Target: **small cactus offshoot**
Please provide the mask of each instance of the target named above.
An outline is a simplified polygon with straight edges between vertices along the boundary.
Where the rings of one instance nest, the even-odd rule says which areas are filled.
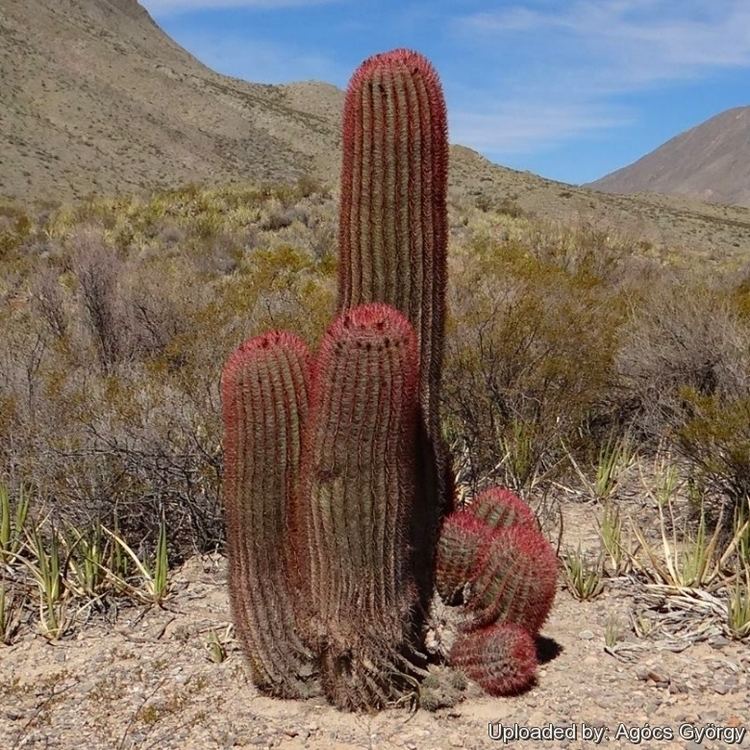
[[[495,696],[515,695],[529,688],[534,682],[538,664],[534,639],[524,627],[511,623],[498,623],[481,630],[459,636],[450,653],[449,662],[451,666],[462,671],[468,678],[476,682],[489,694]]]
[[[467,629],[475,629],[498,621],[520,624],[533,634],[537,633],[546,619],[552,605],[556,591],[558,568],[557,558],[550,544],[537,530],[519,526],[510,526],[495,531],[481,550],[474,576],[470,582],[471,594],[466,606],[475,616],[465,624]]]
[[[436,588],[443,601],[448,604],[460,603],[464,589],[474,575],[478,562],[480,551],[488,541],[492,532],[485,522],[466,509],[451,513],[444,521],[439,539],[436,561]]]
[[[493,529],[515,525],[525,526],[531,528],[537,529],[536,518],[532,510],[525,502],[509,489],[501,487],[492,487],[479,494],[469,507],[472,513]]]

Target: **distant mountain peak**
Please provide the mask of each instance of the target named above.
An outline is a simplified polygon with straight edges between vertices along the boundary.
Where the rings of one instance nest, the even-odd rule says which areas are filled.
[[[636,193],[649,192],[690,197],[705,201],[750,207],[750,106],[740,106],[725,111],[673,138],[630,165],[613,172],[588,185],[595,189],[615,193]]]

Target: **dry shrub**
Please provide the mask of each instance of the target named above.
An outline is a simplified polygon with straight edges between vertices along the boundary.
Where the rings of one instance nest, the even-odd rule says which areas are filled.
[[[0,307],[0,458],[3,472],[15,483],[28,483],[58,523],[72,521],[83,527],[94,518],[117,525],[133,544],[153,543],[163,514],[176,551],[210,550],[223,543],[219,496],[221,475],[221,431],[218,387],[222,361],[242,339],[270,327],[291,327],[314,343],[332,312],[334,284],[330,252],[323,257],[285,244],[232,250],[233,264],[226,268],[224,238],[257,231],[234,193],[182,191],[155,197],[151,202],[93,203],[77,215],[52,216],[59,248],[12,274],[13,307]],[[204,237],[196,214],[219,216],[218,231]],[[178,248],[163,229],[177,226],[183,240]]]
[[[448,346],[447,369],[444,379],[445,407],[451,438],[464,446],[469,478],[474,481],[493,474],[516,486],[525,486],[559,464],[565,445],[574,446],[611,386],[620,314],[617,301],[590,273],[569,273],[554,264],[543,262],[518,246],[478,244],[456,264],[451,292],[452,316]]]
[[[680,392],[684,400],[686,416],[683,423],[676,428],[676,443],[684,457],[688,459],[702,480],[720,494],[726,496],[734,508],[740,508],[750,497],[750,394],[750,389],[745,388],[744,395],[733,398],[723,397],[717,394],[705,395],[692,388],[685,388]],[[726,523],[731,523],[733,516],[730,512],[725,518]]]
[[[43,263],[32,285],[32,302],[39,317],[45,321],[51,334],[58,339],[65,339],[68,332],[68,314],[65,309],[64,295],[59,278],[59,270],[47,263]]]
[[[750,353],[750,331],[732,306],[728,294],[695,281],[678,277],[655,282],[633,302],[618,360],[619,377],[624,400],[630,413],[630,419],[645,438],[660,439],[667,431],[679,428],[688,416],[682,391],[686,387],[699,395],[735,398],[748,391],[748,357]]]
[[[163,512],[174,540],[182,551],[210,549],[221,543],[220,503],[221,457],[218,384],[222,361],[241,340],[269,328],[293,329],[314,346],[333,311],[335,291],[336,206],[329,192],[305,181],[296,186],[239,186],[207,190],[193,186],[140,198],[93,199],[17,225],[25,210],[1,210],[0,230],[12,245],[0,267],[0,472],[33,485],[57,519],[117,521],[131,542],[154,541]],[[750,287],[747,271],[708,286],[699,269],[678,276],[653,257],[652,247],[584,224],[570,228],[526,216],[513,217],[489,203],[484,212],[459,202],[452,206],[450,313],[444,380],[444,421],[464,478],[476,484],[489,476],[525,488],[564,469],[567,451],[583,466],[601,442],[627,432],[639,437],[641,452],[667,439],[717,493],[737,497],[748,490]],[[41,255],[29,244],[43,238],[47,248]]]
[[[101,230],[94,227],[85,227],[71,239],[71,270],[79,285],[79,299],[85,313],[89,333],[94,343],[100,365],[105,372],[109,372],[125,352],[124,340],[125,333],[121,324],[122,311],[118,297],[118,289],[123,263],[114,249],[105,242]]]

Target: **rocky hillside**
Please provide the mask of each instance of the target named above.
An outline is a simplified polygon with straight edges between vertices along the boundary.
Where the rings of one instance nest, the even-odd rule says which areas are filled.
[[[589,186],[614,193],[627,193],[650,192],[691,197],[700,200],[733,205],[750,206],[750,105],[728,110],[677,136],[632,164],[603,177]]]
[[[24,197],[79,197],[91,192],[127,191],[187,181],[228,181],[234,178],[289,180],[310,169],[318,176],[334,174],[341,92],[329,85],[312,83],[286,87],[247,83],[218,75],[204,66],[162,32],[136,0],[2,0],[0,20],[0,194]]]
[[[91,194],[130,193],[187,183],[288,182],[307,172],[327,182],[335,183],[339,164],[339,124],[344,92],[329,84],[312,81],[281,86],[247,82],[214,73],[168,37],[136,0],[3,0],[0,9],[0,198],[66,201]],[[657,196],[619,196],[576,187],[494,165],[469,148],[453,146],[451,156],[451,192],[513,215],[533,215],[545,221],[577,222],[639,239],[659,252],[688,257],[740,258],[750,250],[750,210]]]

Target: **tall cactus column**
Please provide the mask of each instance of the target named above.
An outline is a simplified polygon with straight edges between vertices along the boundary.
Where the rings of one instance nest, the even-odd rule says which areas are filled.
[[[314,649],[320,653],[322,686],[330,700],[337,706],[358,710],[384,706],[404,689],[398,678],[411,641],[416,599],[408,534],[415,493],[414,445],[417,410],[417,359],[415,334],[409,322],[395,309],[375,303],[355,308],[340,316],[327,331],[315,363],[308,428],[305,433],[302,496],[308,511],[309,571],[309,594],[314,613],[308,628]]]
[[[249,662],[254,683],[267,694],[285,697],[306,697],[316,692],[314,656],[300,640],[290,584],[293,561],[288,553],[293,495],[300,471],[302,425],[308,410],[309,355],[305,343],[291,334],[273,332],[244,342],[229,358],[222,375],[222,401],[224,428],[224,470],[223,493],[226,513],[230,603],[239,641]]]
[[[418,339],[420,366],[419,391],[420,411],[418,457],[421,478],[412,541],[424,577],[420,584],[425,601],[432,587],[431,571],[438,520],[452,505],[452,489],[447,452],[440,435],[439,398],[444,342],[447,229],[447,185],[448,153],[446,109],[438,76],[424,56],[408,50],[397,50],[368,58],[354,74],[348,88],[344,110],[339,247],[339,309],[344,310],[363,303],[382,302],[399,309],[413,323]]]

